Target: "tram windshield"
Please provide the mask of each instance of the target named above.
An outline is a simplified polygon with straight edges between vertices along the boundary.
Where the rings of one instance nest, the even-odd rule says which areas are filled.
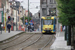
[[[44,22],[44,25],[53,25],[53,20],[44,20],[43,24]]]

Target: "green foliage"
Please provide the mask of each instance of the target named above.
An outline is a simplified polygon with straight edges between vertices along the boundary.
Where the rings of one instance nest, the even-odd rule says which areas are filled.
[[[56,0],[57,4],[57,8],[59,12],[58,14],[59,16],[59,22],[63,24],[64,25],[75,25],[75,20],[74,22],[75,18],[75,13],[74,15],[75,11],[75,6],[74,8],[75,4],[75,0]]]
[[[28,17],[25,17],[25,20],[28,19]],[[29,21],[31,20],[31,17],[29,17]]]
[[[28,17],[27,16],[23,16],[21,19],[24,24],[24,17],[26,21],[27,18],[28,21]],[[31,17],[29,17],[29,22],[31,19]]]

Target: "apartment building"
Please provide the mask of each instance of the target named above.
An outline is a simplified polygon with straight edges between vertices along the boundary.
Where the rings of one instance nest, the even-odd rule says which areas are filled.
[[[4,23],[4,12],[5,8],[4,8],[6,4],[6,0],[0,0],[0,23]]]
[[[40,11],[40,10],[36,13],[35,13],[33,17],[39,19],[40,17],[40,13],[39,15]]]
[[[56,8],[56,1],[54,0],[40,0],[40,15],[43,16],[48,16],[46,15],[52,16],[56,16],[56,11],[57,13]]]
[[[25,8],[24,10],[23,6],[20,6],[20,2],[15,0],[0,0],[0,23],[3,23],[4,26],[7,26],[4,24],[7,24],[9,22],[8,17],[9,15],[11,17],[11,21],[10,21],[12,26],[11,30],[18,30],[20,23],[22,24],[23,24],[21,20],[22,19],[19,19],[25,15]],[[21,22],[20,22],[20,21],[21,21]]]
[[[28,10],[26,10],[25,13],[26,17],[28,17]],[[32,14],[29,10],[29,17],[32,17]]]

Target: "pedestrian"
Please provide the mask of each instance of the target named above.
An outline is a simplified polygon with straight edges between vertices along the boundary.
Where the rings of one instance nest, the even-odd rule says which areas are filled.
[[[0,23],[0,30],[2,34],[2,26],[1,28],[2,23]]]
[[[65,31],[65,25],[63,28],[63,31]]]
[[[31,27],[32,26],[28,25],[28,33],[30,31]]]
[[[1,32],[2,34],[3,26],[3,22],[1,25]]]
[[[34,25],[35,24],[31,25],[32,31],[34,31]]]
[[[10,33],[10,30],[11,26],[10,21],[7,25],[8,32]]]

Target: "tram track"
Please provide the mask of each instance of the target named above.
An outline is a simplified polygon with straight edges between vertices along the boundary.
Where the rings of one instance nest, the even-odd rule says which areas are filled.
[[[23,40],[24,40],[18,43],[13,44],[8,46],[6,46],[6,47],[4,46],[5,48],[2,49],[5,49],[19,44],[25,41],[34,35],[35,35],[35,33],[33,34],[28,36],[26,39]],[[12,41],[10,41],[10,43],[12,42],[12,43],[14,43],[13,41],[14,41],[24,36],[21,36],[18,38]],[[5,45],[9,43],[5,43]],[[25,34],[24,34],[25,35]],[[2,44],[1,45],[2,45]],[[4,44],[3,45],[4,45]],[[3,47],[3,46],[2,47]]]
[[[19,49],[20,50],[24,50],[22,49],[32,45],[38,41],[42,36],[42,34],[39,38],[30,44],[27,45]]]
[[[41,48],[37,50],[42,50],[52,41],[53,37],[52,35],[51,38],[51,39]]]
[[[35,33],[31,35],[21,42],[17,44],[9,46],[6,47],[1,50],[9,50],[7,49],[11,50],[12,49],[8,49],[13,47],[16,46],[17,46],[23,43],[25,43],[25,41],[26,41],[34,36],[36,33]],[[33,41],[33,43],[34,43],[34,42]]]
[[[54,35],[53,35],[50,40],[46,43],[47,44],[43,46],[40,50],[50,50],[51,45],[54,43],[55,39],[56,39]]]
[[[18,39],[22,36],[23,36],[25,32],[18,34],[14,36],[2,41],[0,44],[1,45],[3,45],[16,40],[17,39]]]
[[[46,39],[42,41],[42,39],[44,36],[38,42],[36,42],[37,44],[34,44],[30,46],[26,46],[26,47],[25,46],[18,50],[43,50],[52,40],[54,36],[47,35],[51,37],[46,37],[50,39],[47,39],[47,41],[45,41]],[[46,44],[43,44],[43,43],[46,43]],[[41,42],[41,43],[40,42]],[[40,45],[41,44],[41,45]],[[51,45],[50,45],[51,46]],[[36,46],[36,47],[35,46]],[[40,47],[39,47],[40,46]]]
[[[28,37],[23,40],[22,41],[14,45],[14,44],[13,45],[7,46],[6,47],[2,48],[2,50],[26,50],[28,48],[32,47],[34,50],[44,50],[45,47],[48,45],[49,45],[50,42],[52,41],[53,38],[53,35],[43,35],[43,34],[38,34],[38,33],[36,34],[36,33],[32,34],[30,36],[27,36]],[[39,46],[41,44],[41,47],[36,47]],[[34,48],[32,46],[35,46]],[[34,49],[34,48],[37,48],[37,49]],[[36,45],[36,46],[35,46]]]

